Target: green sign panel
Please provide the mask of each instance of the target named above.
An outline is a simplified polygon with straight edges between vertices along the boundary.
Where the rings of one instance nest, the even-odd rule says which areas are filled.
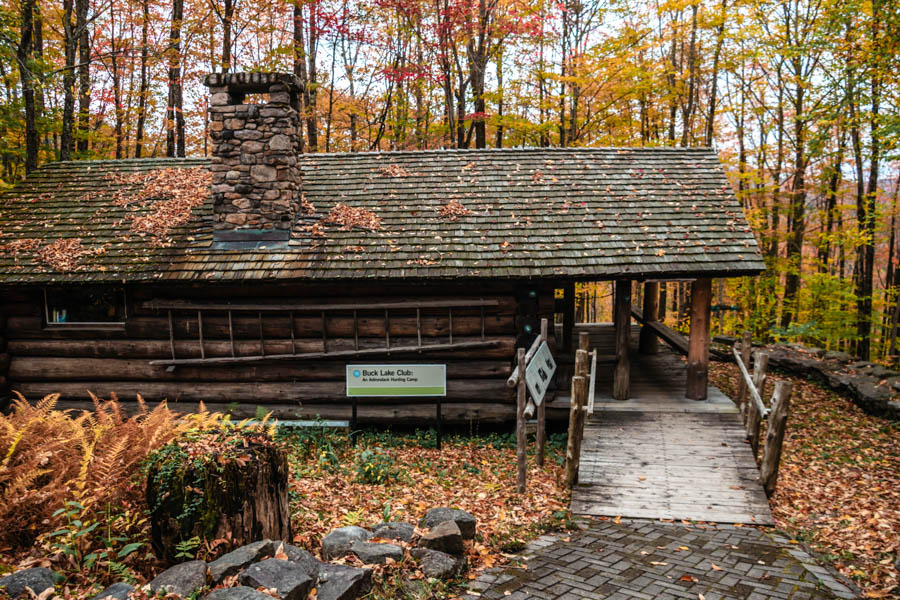
[[[346,369],[346,384],[347,396],[394,396],[446,396],[446,364],[381,364],[355,365],[347,364]]]

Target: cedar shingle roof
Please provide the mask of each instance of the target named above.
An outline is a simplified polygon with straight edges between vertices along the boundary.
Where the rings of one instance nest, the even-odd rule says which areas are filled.
[[[758,273],[765,268],[755,240],[715,153],[709,149],[523,149],[303,155],[303,193],[323,217],[336,202],[369,208],[383,220],[380,231],[342,230],[332,224],[325,227],[325,237],[310,235],[310,219],[297,219],[290,242],[264,242],[256,248],[213,241],[211,200],[195,211],[190,222],[171,231],[172,244],[158,249],[129,230],[128,210],[109,201],[116,188],[109,175],[178,167],[206,167],[208,159],[153,159],[55,163],[46,165],[0,199],[0,282],[286,279],[577,278],[731,276]],[[85,248],[102,250],[84,258],[78,271],[59,274],[38,260],[34,251],[8,252],[11,240],[39,238],[44,243],[76,236]],[[455,199],[472,212],[454,221],[439,217],[438,208]]]

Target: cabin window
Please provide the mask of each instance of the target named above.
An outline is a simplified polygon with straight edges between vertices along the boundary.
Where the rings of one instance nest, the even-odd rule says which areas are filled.
[[[82,325],[97,326],[123,325],[126,317],[125,298],[124,290],[120,288],[92,288],[59,287],[55,288],[45,288],[45,317],[48,326]]]

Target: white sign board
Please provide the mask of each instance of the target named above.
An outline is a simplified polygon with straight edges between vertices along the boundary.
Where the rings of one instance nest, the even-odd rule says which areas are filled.
[[[400,397],[446,396],[446,364],[379,364],[355,365],[347,364],[346,369],[346,392],[348,397],[355,396],[369,397],[384,396]]]
[[[533,400],[536,405],[540,405],[556,370],[556,364],[551,354],[548,346],[546,342],[542,342],[532,359],[526,368],[526,384]]]

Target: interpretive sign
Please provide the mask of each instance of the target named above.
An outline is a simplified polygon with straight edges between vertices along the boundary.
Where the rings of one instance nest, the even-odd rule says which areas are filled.
[[[394,397],[411,396],[446,396],[446,364],[381,364],[355,365],[347,364],[346,369],[346,386],[347,396],[390,396]]]
[[[556,368],[556,363],[551,354],[547,342],[542,342],[532,359],[526,367],[526,383],[532,399],[536,405],[540,405],[555,372]]]

